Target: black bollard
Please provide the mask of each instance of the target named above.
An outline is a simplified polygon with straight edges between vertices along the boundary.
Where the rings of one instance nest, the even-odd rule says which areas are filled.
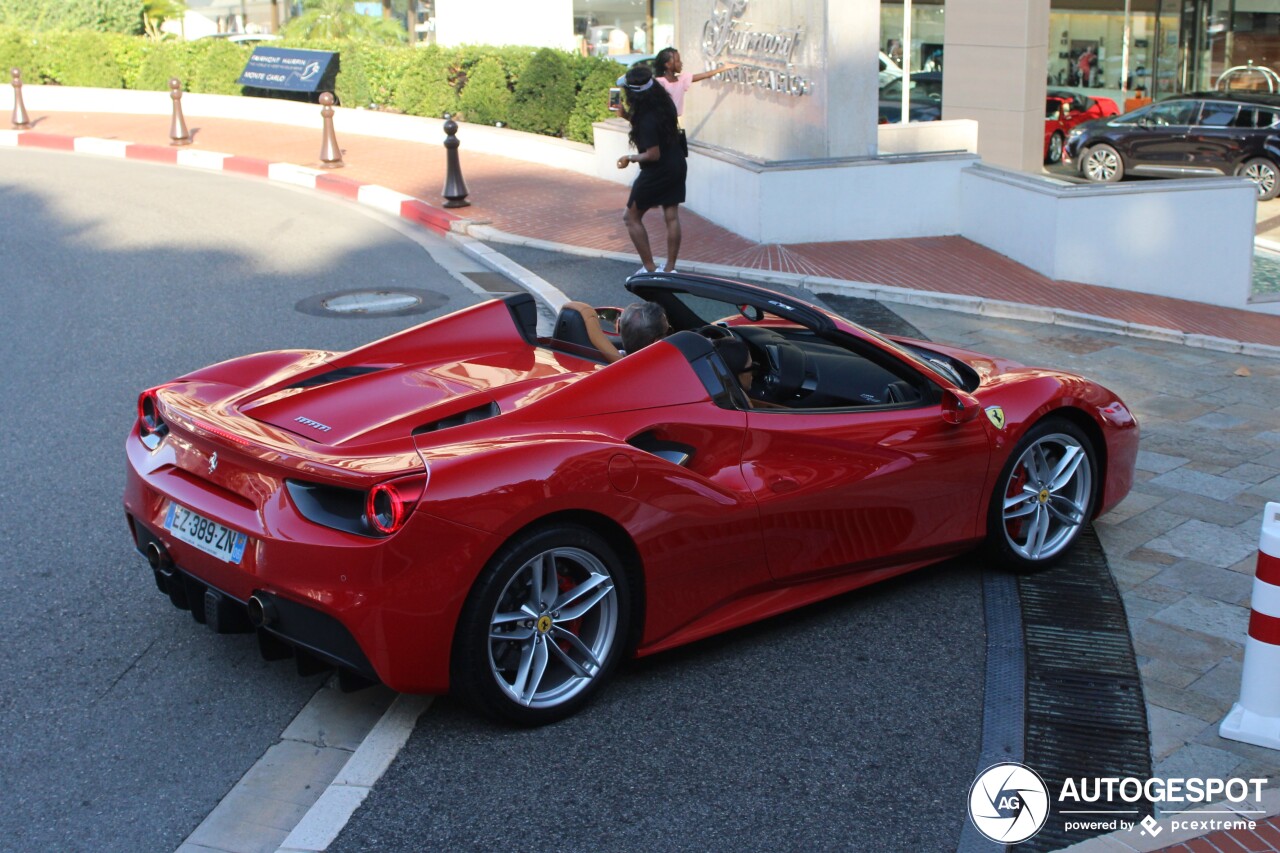
[[[443,195],[446,199],[444,208],[455,208],[469,206],[470,202],[466,200],[468,193],[461,171],[458,152],[460,143],[456,136],[458,125],[451,117],[447,116],[444,125],[446,136],[444,143],[447,153],[447,170],[446,179]]]
[[[14,129],[21,130],[29,129],[32,125],[22,97],[22,89],[21,70],[17,68],[11,68],[11,80],[14,97],[14,103],[12,115],[12,125]]]
[[[319,97],[319,102],[322,107],[321,113],[323,121],[323,139],[320,157],[322,168],[331,169],[344,167],[341,150],[338,144],[333,124],[334,106],[335,99],[333,94],[329,92],[322,92]]]
[[[171,124],[169,135],[171,146],[180,146],[192,144],[192,139],[186,124],[181,105],[182,91],[182,82],[177,78],[170,78],[169,83],[170,93],[173,106]]]

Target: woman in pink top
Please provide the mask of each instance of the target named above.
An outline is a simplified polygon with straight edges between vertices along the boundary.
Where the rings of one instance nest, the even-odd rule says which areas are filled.
[[[668,92],[676,107],[677,117],[682,116],[685,94],[693,83],[709,78],[723,71],[736,67],[735,64],[718,66],[716,69],[699,73],[686,77],[680,77],[683,67],[679,52],[675,48],[669,47],[658,52],[654,61],[654,77]]]

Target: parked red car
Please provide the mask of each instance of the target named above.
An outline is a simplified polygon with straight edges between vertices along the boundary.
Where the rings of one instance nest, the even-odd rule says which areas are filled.
[[[1065,141],[1069,137],[1071,129],[1084,122],[1120,114],[1119,108],[1112,99],[1103,97],[1089,97],[1062,90],[1050,89],[1046,101],[1045,141],[1044,158],[1046,164],[1061,162]]]
[[[628,290],[663,307],[674,333],[610,365],[566,322],[557,338],[537,336],[535,302],[525,293],[479,304],[347,352],[295,350],[260,353],[216,364],[142,392],[127,447],[125,506],[130,533],[171,601],[219,631],[255,630],[265,656],[295,655],[301,671],[334,665],[347,685],[380,681],[401,692],[454,692],[482,711],[524,724],[552,722],[579,708],[626,655],[650,655],[986,545],[993,558],[1019,570],[1035,570],[1064,554],[1088,520],[1120,502],[1132,485],[1138,441],[1137,422],[1114,393],[1080,376],[930,343],[880,335],[801,300],[735,281],[672,273],[635,276]],[[711,338],[728,335],[745,343],[750,361],[730,365]]]

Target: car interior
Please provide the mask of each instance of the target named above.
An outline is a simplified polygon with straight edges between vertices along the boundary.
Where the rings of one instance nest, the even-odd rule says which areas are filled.
[[[935,385],[922,375],[871,347],[864,353],[857,352],[859,341],[837,342],[825,338],[814,331],[748,304],[741,307],[680,293],[680,303],[665,305],[674,331],[691,331],[709,339],[730,336],[742,341],[750,352],[750,384],[746,391],[752,399],[796,410],[912,406],[932,401],[938,393]],[[568,308],[560,310],[551,337],[538,340],[542,345],[602,363],[607,361],[592,345],[582,314]],[[977,386],[977,376],[967,366],[937,353],[909,348],[909,352],[967,390]],[[617,309],[601,309],[601,325],[607,336],[621,346],[616,333]],[[733,377],[733,370],[721,363],[716,373]],[[702,322],[708,317],[717,317],[711,323]]]

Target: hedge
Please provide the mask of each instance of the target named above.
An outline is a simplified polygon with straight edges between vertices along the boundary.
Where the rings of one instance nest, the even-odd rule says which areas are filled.
[[[334,91],[343,106],[379,109],[433,117],[456,113],[463,120],[489,124],[502,123],[516,129],[591,142],[591,123],[607,118],[607,89],[625,69],[616,62],[543,48],[469,45],[455,48],[391,46],[365,42],[285,39],[281,46],[340,52],[340,68]],[[21,67],[25,82],[163,91],[173,76],[182,80],[186,91],[219,94],[240,94],[242,89],[236,82],[253,48],[217,39],[155,41],[142,37],[84,29],[44,31],[7,26],[0,19],[0,68]],[[72,4],[77,8],[128,8],[128,0],[86,0]]]

